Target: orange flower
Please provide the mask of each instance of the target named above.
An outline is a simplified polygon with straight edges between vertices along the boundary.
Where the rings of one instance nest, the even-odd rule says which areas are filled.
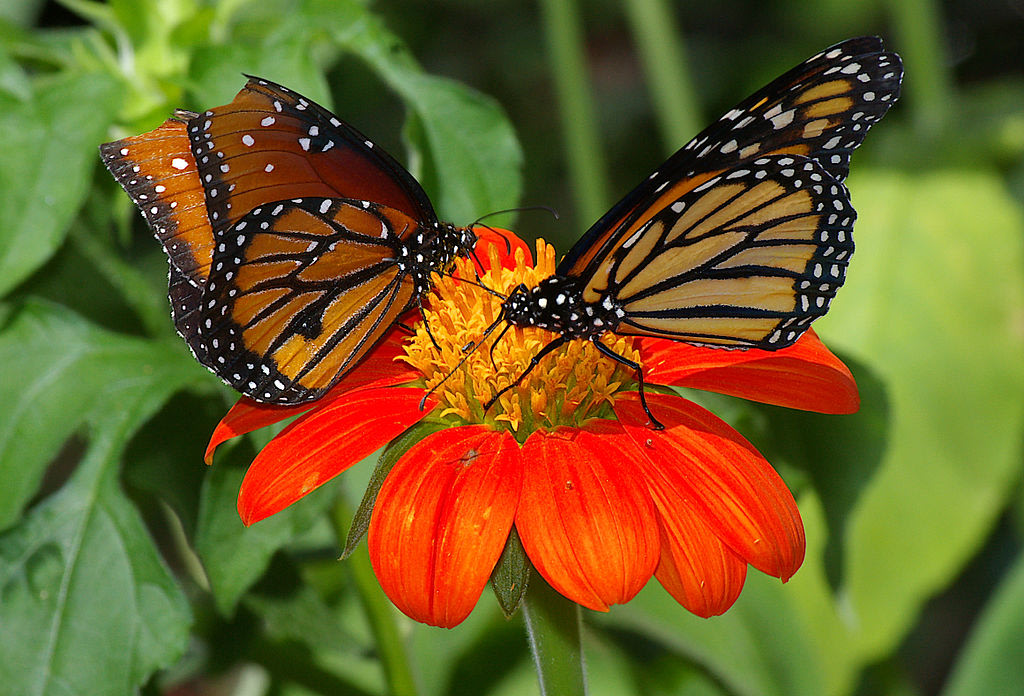
[[[796,503],[779,475],[746,439],[712,413],[673,393],[647,392],[649,406],[666,428],[660,431],[649,428],[631,374],[598,353],[588,341],[573,341],[544,360],[518,388],[510,390],[485,414],[481,404],[519,375],[551,335],[540,329],[511,329],[495,344],[484,344],[467,357],[462,348],[498,316],[501,299],[457,278],[441,278],[426,315],[439,352],[420,323],[411,337],[396,329],[322,400],[302,407],[267,406],[242,398],[214,431],[206,456],[227,439],[302,413],[263,449],[247,472],[238,498],[242,520],[249,525],[281,510],[424,420],[437,426],[397,460],[377,494],[369,530],[369,551],[377,577],[391,600],[412,619],[439,626],[452,627],[469,616],[514,529],[533,567],[563,596],[597,611],[628,601],[654,576],[686,608],[703,617],[724,613],[739,596],[748,565],[785,581],[801,566],[806,544]],[[614,351],[640,361],[650,384],[692,387],[794,408],[830,413],[850,413],[860,404],[850,371],[810,331],[793,346],[776,352],[710,349],[662,339],[603,337]],[[485,233],[477,250],[486,262],[481,284],[504,293],[519,283],[531,285],[554,270],[554,251],[539,241],[535,268],[523,243],[509,233],[514,253],[505,253],[505,242]],[[456,276],[473,277],[470,263],[460,263]]]

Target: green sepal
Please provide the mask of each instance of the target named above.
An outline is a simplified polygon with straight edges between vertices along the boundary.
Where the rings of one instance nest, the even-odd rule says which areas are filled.
[[[353,517],[341,558],[343,560],[349,557],[364,536],[369,526],[374,505],[381,486],[395,464],[407,451],[424,438],[449,426],[447,424],[435,421],[420,421],[409,428],[387,445],[380,457],[361,501]]]
[[[516,530],[513,526],[503,551],[491,575],[491,585],[500,607],[506,618],[510,618],[517,611],[528,588],[532,566],[519,538]]]

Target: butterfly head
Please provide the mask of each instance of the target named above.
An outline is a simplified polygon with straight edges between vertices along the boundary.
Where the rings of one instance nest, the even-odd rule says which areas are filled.
[[[440,222],[432,228],[421,228],[413,235],[399,253],[410,260],[407,264],[400,264],[399,267],[414,276],[418,293],[424,294],[430,291],[432,287],[431,277],[433,273],[449,274],[457,257],[470,257],[477,238],[471,229]]]

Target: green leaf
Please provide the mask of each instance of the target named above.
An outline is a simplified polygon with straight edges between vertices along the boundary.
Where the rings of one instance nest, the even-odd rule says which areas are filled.
[[[852,640],[830,592],[822,564],[824,543],[827,537],[820,503],[811,493],[799,499],[807,537],[807,558],[797,574],[786,585],[750,568],[743,591],[735,605],[723,615],[706,619],[693,615],[677,603],[655,580],[625,607],[614,607],[607,616],[592,615],[596,624],[634,632],[659,645],[680,660],[696,666],[713,679],[724,692],[738,696],[815,696],[848,693],[860,667],[850,649]]]
[[[195,547],[206,571],[217,608],[223,615],[232,615],[241,596],[264,574],[273,554],[318,522],[335,494],[337,482],[325,484],[288,508],[250,527],[244,527],[237,511],[236,500],[244,472],[241,467],[228,465],[226,457],[217,462],[206,479],[200,502]],[[243,455],[249,448],[237,448],[230,453],[236,458]]]
[[[41,8],[44,3],[40,0],[12,0],[4,3],[0,9],[0,18],[18,25],[29,26],[41,10]]]
[[[32,88],[31,81],[24,69],[11,57],[10,52],[16,37],[22,33],[5,24],[4,20],[0,18],[0,93],[24,101],[30,100],[32,96]]]
[[[1020,435],[1024,419],[1024,338],[1019,327],[1024,311],[1024,214],[995,174],[982,171],[945,171],[916,175],[861,169],[849,184],[860,215],[856,225],[857,249],[846,284],[820,328],[827,343],[867,365],[883,382],[890,404],[889,430],[879,472],[865,490],[848,520],[847,557],[842,600],[864,661],[890,653],[914,621],[923,602],[950,582],[981,544],[1010,494],[1020,470]]]
[[[492,99],[455,81],[424,73],[399,39],[386,28],[379,18],[352,2],[345,4],[345,21],[334,23],[336,39],[371,66],[387,84],[399,94],[412,111],[406,133],[413,149],[411,170],[426,188],[442,218],[467,223],[484,214],[517,205],[522,188],[522,153],[513,129],[499,105]]]
[[[491,575],[491,587],[505,617],[509,618],[517,611],[528,588],[530,582],[532,566],[522,545],[515,527],[513,527],[500,557]]]
[[[386,687],[378,655],[361,611],[352,593],[332,593],[332,602],[325,601],[322,590],[317,591],[294,559],[285,554],[277,554],[263,580],[242,599],[243,607],[259,616],[260,626],[257,660],[280,680],[294,681],[319,694],[381,694]],[[320,561],[331,566],[329,573],[334,579],[341,580],[337,560]],[[242,641],[252,638],[241,621]],[[309,566],[309,559],[303,559],[302,566]]]
[[[418,126],[423,131],[430,169],[421,174],[429,183],[431,174],[438,179],[436,206],[445,219],[468,223],[484,214],[513,207],[518,204],[522,189],[522,154],[514,132],[503,111],[493,100],[459,83],[435,75],[404,76],[394,86],[416,112]]]
[[[484,593],[480,602],[467,619],[454,630],[441,629],[408,621],[402,628],[408,632],[408,644],[417,678],[423,696],[446,696],[460,694],[495,693],[494,684],[509,677],[518,665],[525,665],[532,677],[532,689],[517,693],[536,693],[537,677],[529,658],[523,623],[518,616],[510,621],[505,619],[488,593]]]
[[[67,439],[87,423],[95,424],[108,417],[109,413],[127,408],[123,400],[142,388],[163,389],[205,382],[203,372],[178,345],[131,338],[101,330],[59,307],[32,301],[14,313],[0,332],[0,400],[4,405],[0,415],[0,529],[10,526],[35,492],[45,470]]]
[[[83,201],[98,161],[96,146],[104,139],[107,126],[117,106],[114,81],[105,75],[91,74],[69,74],[38,80],[31,100],[22,102],[0,95],[0,167],[0,210],[5,211],[4,223],[0,231],[0,296],[5,295],[46,261],[63,242],[69,223]]]
[[[53,367],[6,375],[28,389],[15,402],[17,433],[5,422],[4,432],[20,439],[38,439],[40,424],[74,425],[84,419],[89,442],[84,457],[65,486],[34,508],[19,524],[0,536],[0,655],[0,682],[10,694],[123,694],[133,692],[152,672],[173,662],[184,651],[191,617],[184,595],[163,563],[138,513],[121,491],[118,481],[122,450],[134,431],[151,416],[170,395],[190,381],[191,373],[165,357],[163,348],[101,332],[49,306],[35,304],[18,312],[4,334],[5,344],[17,336],[30,338],[48,333],[48,341],[70,352]],[[127,365],[113,364],[125,372],[113,372],[110,360],[125,356]],[[75,384],[94,371],[93,384]],[[108,383],[88,394],[102,375]],[[29,353],[43,348],[38,341],[24,349]],[[54,401],[54,391],[64,395],[64,401]],[[148,350],[145,368],[139,360]],[[57,344],[65,338],[71,346]]]
[[[752,571],[738,603],[722,616],[704,619],[688,613],[654,581],[625,607],[616,607],[603,621],[638,632],[660,643],[679,656],[701,666],[723,684],[727,692],[739,696],[818,696],[827,692],[821,665],[815,657],[818,652],[794,612],[794,593],[776,580]]]
[[[274,80],[299,91],[318,102],[326,102],[328,92],[326,82],[311,46],[311,39],[320,28],[313,26],[313,20],[299,12],[290,12],[284,17],[275,17],[275,29],[269,33],[262,31],[254,37],[239,38],[229,44],[204,46],[197,49],[193,55],[189,78],[197,109],[205,109],[214,105],[228,103],[245,83],[244,73]]]
[[[871,483],[880,466],[889,431],[889,412],[886,391],[880,379],[864,366],[846,357],[847,364],[856,379],[861,398],[861,407],[857,413],[841,416],[813,413],[775,407],[762,407],[761,412],[767,416],[763,429],[767,431],[768,445],[764,445],[763,438],[752,438],[759,449],[776,466],[788,462],[799,462],[800,470],[806,472],[823,504],[829,530],[825,554],[825,565],[830,584],[835,591],[842,585],[845,560],[846,524],[862,493]]]
[[[975,626],[954,668],[947,687],[943,692],[943,696],[988,696],[993,694],[1011,696],[1024,694],[1024,681],[1019,678],[1021,652],[1024,641],[1024,556],[1019,556],[1014,568],[1008,573]]]

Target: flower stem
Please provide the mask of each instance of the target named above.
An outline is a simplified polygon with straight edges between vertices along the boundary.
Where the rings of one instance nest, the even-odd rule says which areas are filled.
[[[678,31],[671,4],[666,0],[629,0],[624,4],[638,51],[641,57],[662,135],[668,153],[673,152],[700,130],[701,122],[698,103],[688,67],[682,34]]]
[[[399,632],[394,609],[377,581],[364,546],[361,550],[351,554],[344,562],[358,594],[374,636],[379,656],[388,686],[387,692],[396,696],[416,696],[417,690],[408,654]],[[339,494],[331,511],[331,520],[340,544],[345,546],[352,510],[343,496]]]
[[[580,15],[575,0],[542,0],[540,4],[567,151],[569,169],[576,197],[577,213],[582,220],[596,220],[608,204],[608,184],[605,163],[603,158],[589,78],[587,73]]]
[[[955,99],[955,92],[951,75],[945,55],[942,26],[941,4],[932,0],[891,0],[888,4],[900,39],[899,50],[904,59],[907,75],[913,75],[913,88],[908,95],[908,102],[916,125],[927,135],[933,136],[941,132]]]
[[[530,644],[540,684],[542,696],[568,696],[583,695],[587,693],[584,659],[581,644],[581,611],[580,606],[562,596],[548,585],[537,573],[533,573],[523,605],[523,612]]]

